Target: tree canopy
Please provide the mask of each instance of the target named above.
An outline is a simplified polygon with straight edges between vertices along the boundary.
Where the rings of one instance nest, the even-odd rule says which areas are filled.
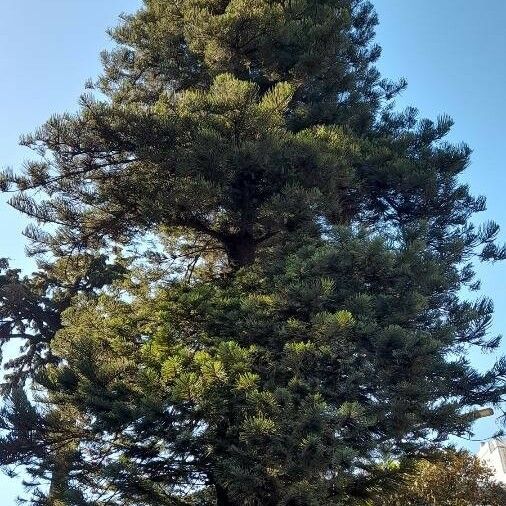
[[[143,7],[110,32],[118,47],[103,54],[104,74],[89,85],[76,113],[57,115],[21,141],[39,156],[20,171],[2,173],[2,190],[14,193],[10,204],[35,220],[26,232],[32,241],[30,253],[39,257],[39,272],[26,277],[2,262],[0,281],[0,340],[23,339],[25,351],[11,363],[5,391],[10,395],[1,417],[0,462],[4,467],[24,465],[32,476],[33,504],[90,506],[121,505],[344,505],[365,499],[382,475],[376,463],[385,455],[402,458],[437,448],[451,435],[470,432],[475,406],[500,403],[505,393],[506,362],[501,358],[492,369],[481,374],[467,360],[469,345],[486,350],[497,348],[499,339],[488,334],[493,308],[490,299],[462,299],[462,289],[478,290],[472,262],[503,260],[506,250],[495,243],[499,227],[493,222],[476,227],[473,215],[485,209],[485,198],[473,196],[459,177],[469,163],[470,148],[445,141],[453,122],[444,115],[436,121],[419,119],[415,109],[398,112],[392,99],[406,84],[383,79],[374,65],[381,52],[373,40],[377,19],[371,4],[363,0],[145,0]]]
[[[371,502],[375,506],[399,505],[408,506],[502,506],[506,501],[506,488],[494,480],[492,472],[475,457],[464,451],[457,451],[452,448],[435,454],[427,458],[404,464],[409,470],[403,472],[403,479],[395,492],[382,496]]]

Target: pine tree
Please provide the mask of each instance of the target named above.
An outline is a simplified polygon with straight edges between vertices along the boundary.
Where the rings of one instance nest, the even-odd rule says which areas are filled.
[[[49,505],[56,506],[67,503],[57,502],[68,494],[68,471],[71,467],[73,443],[67,444],[65,435],[61,430],[62,424],[70,424],[69,418],[65,418],[53,408],[39,413],[25,392],[25,387],[35,380],[40,371],[50,364],[57,364],[60,360],[51,350],[50,344],[62,326],[61,315],[69,307],[74,296],[78,293],[85,293],[89,297],[123,273],[122,266],[108,264],[104,255],[93,257],[84,255],[57,261],[51,264],[41,264],[41,269],[31,276],[21,276],[20,270],[10,269],[7,260],[0,260],[0,340],[2,347],[12,342],[21,342],[18,355],[5,364],[6,373],[1,391],[8,402],[2,409],[2,430],[7,432],[0,449],[0,460],[3,465],[27,465],[35,478],[50,476]],[[38,470],[38,462],[45,462]]]
[[[341,505],[362,499],[378,480],[378,460],[384,453],[398,458],[438,447],[449,435],[469,432],[473,407],[502,401],[506,363],[502,360],[482,375],[465,358],[469,345],[492,350],[500,341],[487,335],[493,309],[490,300],[460,300],[461,288],[478,289],[471,262],[504,259],[506,251],[494,243],[499,228],[492,222],[476,229],[470,219],[485,208],[484,198],[474,198],[458,178],[469,162],[470,148],[445,142],[451,119],[419,120],[414,109],[396,113],[392,99],[406,84],[383,80],[373,65],[381,53],[372,40],[377,19],[370,3],[362,0],[146,0],[144,7],[111,32],[119,48],[103,55],[104,74],[82,98],[78,113],[55,116],[22,143],[44,156],[19,173],[3,173],[3,190],[16,192],[11,204],[47,227],[29,229],[33,254],[47,254],[43,273],[53,272],[55,287],[67,280],[64,264],[102,258],[91,283],[82,283],[82,267],[70,269],[80,281],[62,291],[52,288],[36,291],[33,304],[12,311],[13,291],[2,297],[3,337],[9,339],[32,318],[33,306],[53,312],[58,321],[36,353],[27,357],[35,398],[16,388],[3,415],[2,464],[28,464],[35,481],[56,477],[48,498],[37,488],[38,504],[99,505]],[[38,277],[22,281],[10,270],[7,274],[30,290]],[[35,336],[47,327],[36,322]]]

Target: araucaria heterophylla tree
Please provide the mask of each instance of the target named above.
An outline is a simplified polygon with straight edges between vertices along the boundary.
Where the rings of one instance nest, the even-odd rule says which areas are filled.
[[[396,111],[392,100],[406,83],[384,80],[374,66],[381,52],[373,42],[376,16],[370,3],[362,0],[149,0],[111,32],[118,48],[103,54],[104,73],[82,97],[78,113],[55,116],[22,142],[40,155],[21,171],[3,173],[2,188],[13,192],[12,205],[36,221],[29,231],[33,254],[41,255],[40,272],[28,278],[4,264],[0,284],[1,340],[24,339],[24,353],[12,363],[7,386],[9,401],[3,412],[0,460],[4,466],[25,465],[33,478],[33,503],[51,505],[337,505],[357,503],[385,477],[377,462],[383,455],[405,457],[436,448],[451,435],[469,432],[474,407],[501,402],[505,393],[503,359],[485,374],[473,369],[465,355],[470,346],[493,349],[499,341],[487,335],[493,308],[488,299],[467,300],[459,296],[463,288],[478,289],[471,262],[503,259],[506,251],[494,243],[499,228],[492,222],[476,228],[472,217],[486,207],[483,197],[475,198],[458,178],[469,162],[470,149],[444,141],[452,120],[418,120],[416,110]]]

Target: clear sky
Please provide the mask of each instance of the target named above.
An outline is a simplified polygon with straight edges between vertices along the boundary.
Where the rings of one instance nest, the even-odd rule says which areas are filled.
[[[449,113],[457,121],[451,139],[467,142],[474,149],[473,164],[464,177],[476,193],[488,196],[489,210],[482,219],[494,219],[503,225],[502,239],[506,239],[506,173],[503,165],[506,128],[506,60],[504,53],[506,46],[506,2],[502,0],[489,0],[484,8],[469,0],[374,0],[381,20],[377,40],[384,47],[379,69],[388,77],[406,77],[410,83],[408,89],[398,101],[399,107],[413,105],[419,108],[422,115],[433,118],[442,113]],[[0,0],[0,68],[2,72],[0,83],[0,166],[18,167],[31,154],[17,146],[18,135],[32,131],[53,113],[74,110],[85,80],[100,73],[98,52],[109,44],[105,29],[116,24],[117,15],[123,11],[130,12],[140,4],[138,0]],[[20,233],[27,223],[7,206],[4,198],[0,198],[0,257],[9,256],[15,265],[29,269],[31,264],[23,258],[24,242]],[[484,293],[492,297],[497,307],[493,331],[506,333],[506,295],[502,288],[506,283],[506,263],[479,268]],[[0,477],[0,505],[13,506],[21,487],[16,480]],[[493,419],[477,423],[477,437],[487,437],[498,429]],[[474,354],[473,359],[480,368],[495,357],[483,358]],[[463,445],[475,451],[477,443],[461,441]],[[501,351],[506,353],[506,341]]]
[[[488,211],[477,216],[477,220],[493,219],[503,226],[499,240],[506,241],[506,171],[504,152],[506,145],[506,59],[503,54],[506,49],[506,2],[502,0],[489,0],[484,7],[478,8],[478,3],[468,0],[374,0],[380,21],[376,39],[383,48],[380,69],[387,77],[405,77],[410,85],[398,100],[399,108],[414,104],[423,116],[433,118],[442,113],[448,114],[456,121],[450,139],[457,142],[464,141],[473,148],[472,164],[463,177],[475,194],[487,195]],[[473,362],[481,368],[489,364],[499,355],[506,354],[506,289],[506,261],[493,265],[477,265],[477,271],[482,281],[482,293],[494,299],[496,312],[492,332],[505,334],[504,342],[497,354],[484,356],[472,352]],[[475,424],[475,439],[484,438],[494,434],[500,427],[495,419],[487,419]],[[474,451],[480,443],[460,440],[454,443],[463,445]]]

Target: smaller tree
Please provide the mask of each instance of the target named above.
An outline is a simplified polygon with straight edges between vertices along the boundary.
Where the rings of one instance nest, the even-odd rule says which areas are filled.
[[[506,488],[493,480],[491,470],[480,462],[478,458],[465,451],[458,451],[454,449],[448,449],[430,457],[409,463],[404,463],[408,470],[404,474],[401,486],[394,492],[379,497],[371,502],[371,506],[500,506],[504,506],[506,502]]]

